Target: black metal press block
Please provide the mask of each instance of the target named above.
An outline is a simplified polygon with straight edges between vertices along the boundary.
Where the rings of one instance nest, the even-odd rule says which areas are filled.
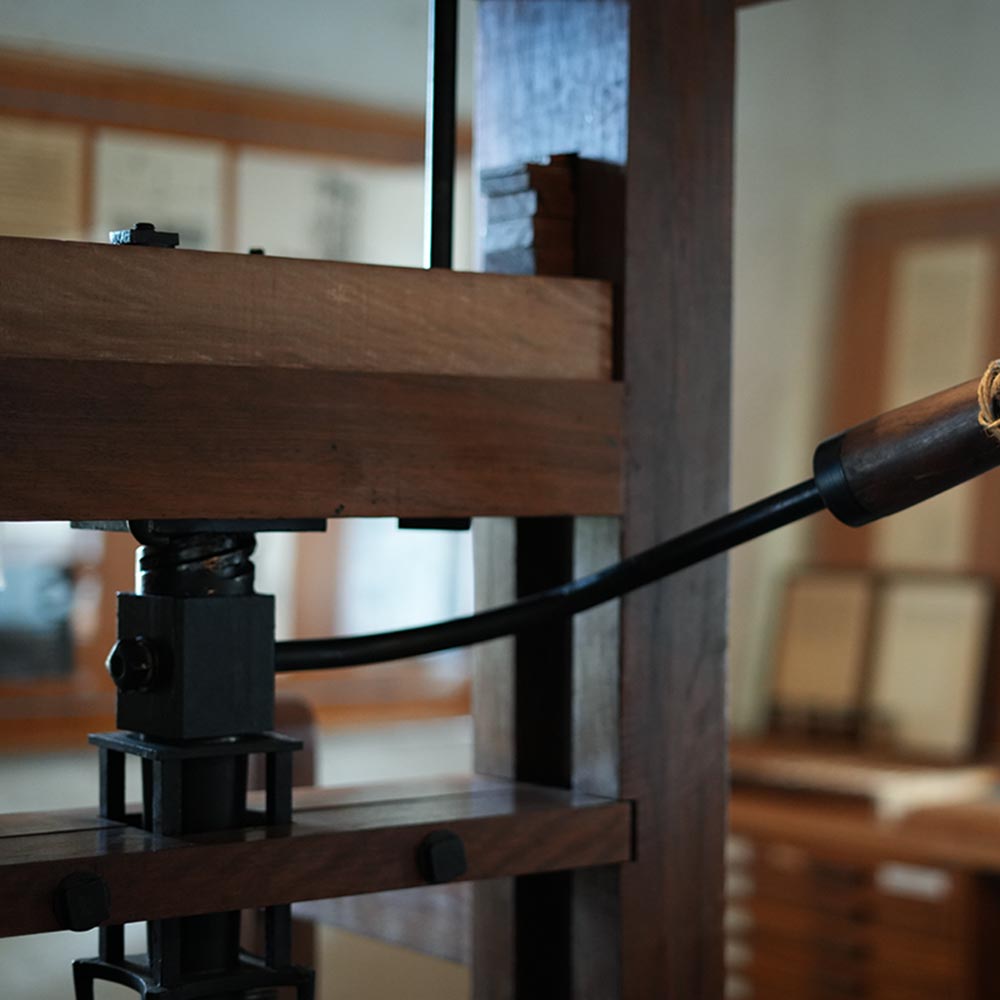
[[[253,530],[286,530],[285,522],[131,521],[127,526],[142,544],[137,561],[137,593],[118,594],[118,641],[108,657],[108,670],[118,689],[117,722],[122,730],[89,737],[100,753],[101,816],[175,839],[260,825],[276,826],[291,823],[293,754],[301,742],[270,732],[274,722],[274,599],[254,592]],[[253,990],[295,987],[299,1000],[313,1000],[314,973],[291,964],[291,913],[288,904],[265,908],[266,944],[264,955],[250,955],[240,949],[240,912],[214,913],[149,921],[146,954],[125,955],[123,926],[102,926],[99,956],[73,963],[76,1000],[93,1000],[95,981],[113,982],[132,988],[143,998],[186,1000],[241,997]],[[105,885],[64,884],[58,899],[65,913],[64,926],[82,930],[108,917]],[[249,755],[262,754],[266,759],[266,786],[263,810],[251,811],[246,798]],[[141,809],[129,813],[125,788],[126,758],[131,755],[141,759]],[[322,528],[322,522],[295,527]]]
[[[133,824],[166,837],[259,825],[282,825],[290,822],[292,795],[292,753],[302,747],[300,741],[274,734],[169,743],[148,740],[136,734],[116,732],[92,735],[89,741],[100,749],[102,817]],[[107,981],[130,987],[142,997],[160,1000],[191,1000],[243,995],[248,990],[295,986],[299,1000],[313,1000],[314,973],[291,963],[291,913],[288,904],[265,909],[266,951],[261,957],[239,950],[240,912],[229,912],[151,921],[147,926],[147,953],[139,955],[125,955],[123,926],[101,927],[99,957],[75,961],[73,969],[76,1000],[94,1000],[94,981]],[[264,812],[251,812],[246,806],[248,754],[265,753],[267,761]],[[142,813],[126,813],[125,758],[128,753],[142,759]]]
[[[109,659],[109,669],[119,688],[116,723],[120,728],[163,739],[200,739],[271,730],[274,723],[274,598],[262,595],[193,597],[121,594],[118,600],[118,642]]]

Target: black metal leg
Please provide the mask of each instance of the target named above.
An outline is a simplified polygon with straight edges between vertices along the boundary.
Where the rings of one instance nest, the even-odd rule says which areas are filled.
[[[99,750],[100,784],[100,815],[104,818],[120,822],[125,821],[125,753],[101,746]]]
[[[279,905],[266,908],[265,913],[265,958],[267,965],[273,968],[281,968],[291,964],[291,905]]]
[[[268,825],[285,825],[291,822],[292,808],[292,776],[293,762],[292,753],[281,751],[267,754],[266,763],[266,821]]]
[[[183,827],[182,802],[182,761],[174,759],[163,759],[152,761],[152,792],[153,800],[152,832],[165,836],[174,836],[180,833]]]
[[[311,973],[308,978],[299,983],[297,990],[297,996],[298,1000],[314,1000],[315,988],[315,978]]]
[[[73,977],[75,1000],[94,1000],[94,979],[92,971],[86,966],[79,962],[75,962],[73,966]]]
[[[112,925],[111,926],[101,927],[99,931],[99,955],[102,960],[110,962],[120,962],[124,960],[124,925]]]
[[[150,921],[147,928],[148,952],[152,979],[156,984],[166,987],[171,987],[181,983],[181,945],[180,918]]]

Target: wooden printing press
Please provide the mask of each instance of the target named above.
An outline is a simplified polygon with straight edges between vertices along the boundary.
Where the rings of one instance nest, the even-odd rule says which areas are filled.
[[[853,524],[890,512],[996,464],[1000,450],[978,425],[974,383],[831,440],[817,451],[816,477],[726,518],[728,473],[731,147],[734,3],[697,0],[533,4],[496,0],[481,5],[476,148],[484,179],[485,262],[503,275],[450,272],[451,182],[454,154],[455,4],[432,5],[429,270],[187,251],[149,225],[122,232],[111,246],[0,237],[0,520],[72,520],[87,528],[127,528],[141,545],[136,593],[119,595],[118,641],[107,662],[118,691],[118,732],[96,735],[102,796],[92,811],[13,815],[0,820],[0,934],[100,927],[100,955],[75,964],[76,997],[86,1000],[102,978],[162,1000],[243,995],[251,989],[293,987],[301,999],[313,996],[313,973],[290,962],[290,903],[458,880],[474,881],[473,991],[477,997],[721,998],[723,987],[723,841],[725,830],[725,562],[706,558],[824,506]],[[473,682],[477,777],[387,790],[291,792],[290,765],[298,743],[273,732],[274,671],[350,665],[512,634],[514,641],[482,647]],[[272,598],[253,593],[254,532],[319,529],[330,516],[449,520],[475,518],[480,602],[490,608],[556,588],[502,612],[412,634],[274,645]],[[266,944],[258,956],[240,951],[240,910],[265,910]],[[148,953],[124,955],[123,924],[148,922]],[[247,794],[248,754],[266,754],[266,792]],[[126,755],[142,759],[134,808],[124,782]],[[688,566],[683,580],[653,581]]]

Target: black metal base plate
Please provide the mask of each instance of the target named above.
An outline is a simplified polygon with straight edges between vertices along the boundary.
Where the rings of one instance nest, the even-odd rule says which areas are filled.
[[[94,1000],[94,983],[100,981],[116,983],[136,991],[143,1000],[203,1000],[229,994],[240,994],[253,989],[295,987],[298,1000],[314,1000],[315,978],[313,971],[297,966],[270,968],[254,956],[242,956],[238,969],[232,972],[174,986],[159,985],[144,964],[145,956],[129,956],[121,962],[106,961],[98,958],[76,960],[73,965],[75,1000]]]
[[[171,742],[148,739],[137,733],[125,731],[114,731],[102,733],[89,734],[88,740],[92,745],[129,754],[150,760],[179,760],[197,758],[236,756],[257,753],[268,753],[299,750],[303,746],[302,741],[272,732],[212,739]]]

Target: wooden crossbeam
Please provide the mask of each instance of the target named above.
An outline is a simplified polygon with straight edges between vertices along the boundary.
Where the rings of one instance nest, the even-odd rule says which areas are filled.
[[[606,380],[611,372],[611,290],[607,283],[574,279],[509,276],[219,253],[0,237],[0,359],[10,358],[285,367],[358,372]]]
[[[0,238],[4,293],[0,298],[0,520],[74,519],[607,514],[618,512],[621,385],[610,380],[611,324],[610,288],[606,283],[374,267],[246,256]]]
[[[620,384],[536,379],[498,379],[252,368],[15,360],[0,362],[0,519],[76,519],[390,516],[609,513],[618,508]]]
[[[66,816],[61,825],[57,815],[7,816],[0,819],[0,896],[18,902],[0,912],[0,937],[58,930],[52,902],[59,882],[71,872],[88,871],[102,875],[110,889],[111,924],[232,910],[300,900],[327,898],[425,884],[417,866],[417,848],[424,836],[444,825],[463,839],[468,865],[465,879],[491,878],[531,871],[551,871],[623,862],[630,857],[631,808],[628,804],[567,791],[477,780],[404,790],[402,798],[386,798],[375,790],[311,790],[306,804],[297,807],[292,825],[279,831],[257,828],[181,839],[157,837],[132,827],[86,818],[79,810]]]

